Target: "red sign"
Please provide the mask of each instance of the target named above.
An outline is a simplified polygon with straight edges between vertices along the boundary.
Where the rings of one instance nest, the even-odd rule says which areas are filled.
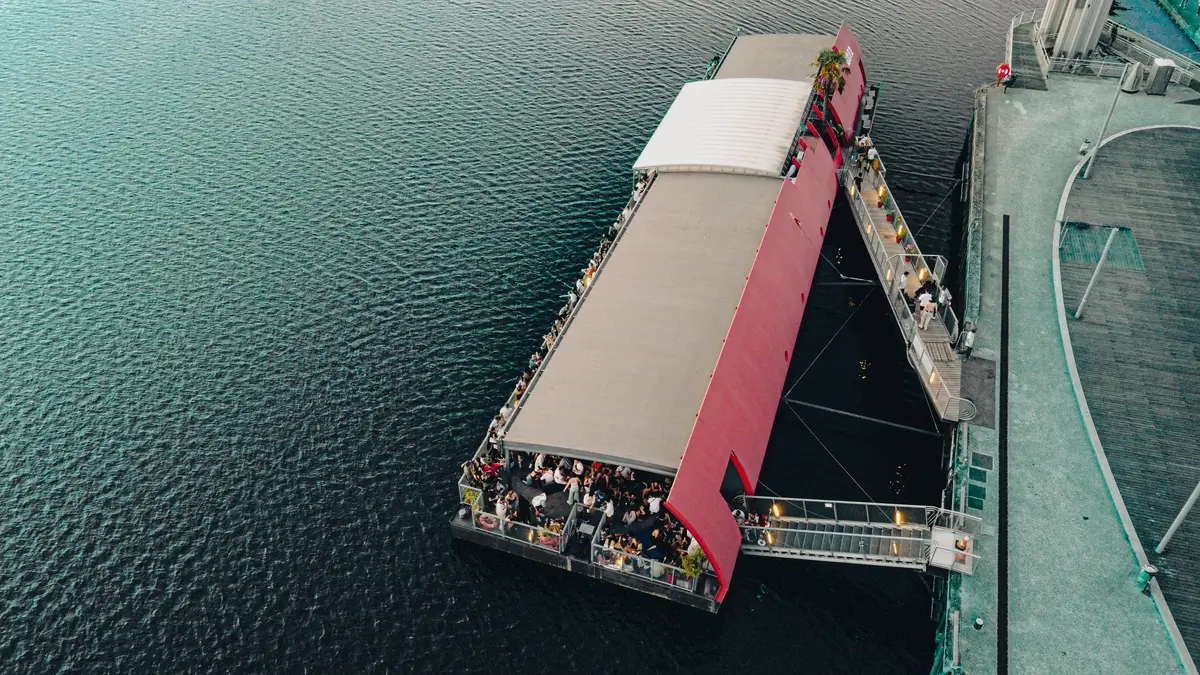
[[[1010,75],[1011,71],[1010,65],[1007,63],[1002,63],[997,66],[996,70],[996,74],[998,81],[1002,81]]]

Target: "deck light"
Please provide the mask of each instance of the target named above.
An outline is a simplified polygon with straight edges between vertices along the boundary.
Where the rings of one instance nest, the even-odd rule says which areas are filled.
[[[929,277],[929,272],[927,267],[922,267],[918,273],[918,277],[919,281],[924,281]]]
[[[886,271],[885,278],[888,283],[892,282],[893,278],[893,268],[889,267]]]
[[[824,503],[824,507],[832,509],[834,504],[826,502],[828,503]]]
[[[931,371],[928,381],[931,386],[937,383],[937,371]]]
[[[780,507],[778,503],[773,503],[772,508],[772,512],[775,517],[781,517],[781,511]]]
[[[873,228],[872,224],[868,221],[865,226],[866,232],[869,237],[873,232]]]
[[[774,542],[772,533],[768,532],[766,534],[766,538],[768,545],[774,545]]]
[[[880,185],[878,189],[878,195],[881,200],[887,198],[887,190],[886,185]]]
[[[895,522],[897,526],[903,524],[903,516],[901,511],[897,510],[895,512]]]

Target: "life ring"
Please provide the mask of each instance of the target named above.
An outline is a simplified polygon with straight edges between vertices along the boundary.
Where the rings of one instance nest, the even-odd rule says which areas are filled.
[[[478,524],[486,530],[493,530],[497,528],[499,524],[499,520],[497,516],[485,513],[480,513],[478,517]]]

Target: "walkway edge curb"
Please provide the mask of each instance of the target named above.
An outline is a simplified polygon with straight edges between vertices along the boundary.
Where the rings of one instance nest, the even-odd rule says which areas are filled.
[[[1085,428],[1120,520],[1139,566],[1147,565],[1149,561],[1122,497],[1094,424],[1079,375],[1069,331],[1062,288],[1059,248],[1066,207],[1071,190],[1089,156],[1084,155],[1071,173],[1063,190],[1056,215],[1051,250],[1052,274],[1061,339],[1071,380]],[[1194,675],[1199,673],[1158,584],[1157,579],[1152,579],[1150,585],[1155,603],[1165,627],[1173,642],[1185,672]],[[1157,129],[1179,128],[1200,131],[1200,126],[1171,124],[1136,127],[1114,134],[1100,141],[1097,150],[1112,141],[1132,133]]]

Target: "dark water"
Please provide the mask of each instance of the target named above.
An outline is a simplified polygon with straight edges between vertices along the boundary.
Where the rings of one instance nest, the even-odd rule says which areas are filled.
[[[898,171],[950,174],[968,122],[971,91],[999,61],[1014,2],[683,3],[390,2],[386,1],[26,2],[0,8],[0,452],[0,673],[484,673],[927,672],[932,648],[928,582],[916,573],[744,559],[722,614],[712,617],[450,540],[445,522],[455,500],[454,477],[557,306],[564,286],[626,198],[629,165],[680,87],[741,26],[752,31],[833,30],[844,17],[858,29],[871,78],[887,81],[877,133],[910,223],[932,214],[951,185]],[[939,488],[937,439],[903,438],[807,413],[806,420],[861,487],[784,410],[767,469],[771,488],[803,496],[935,502]],[[852,287],[826,287],[806,321],[800,345],[819,350],[859,302],[864,306],[797,389],[807,400],[931,424],[915,383],[902,367],[885,306]],[[835,226],[826,253],[863,277],[862,243],[843,226]],[[953,238],[945,202],[922,235],[928,249],[948,251]]]

